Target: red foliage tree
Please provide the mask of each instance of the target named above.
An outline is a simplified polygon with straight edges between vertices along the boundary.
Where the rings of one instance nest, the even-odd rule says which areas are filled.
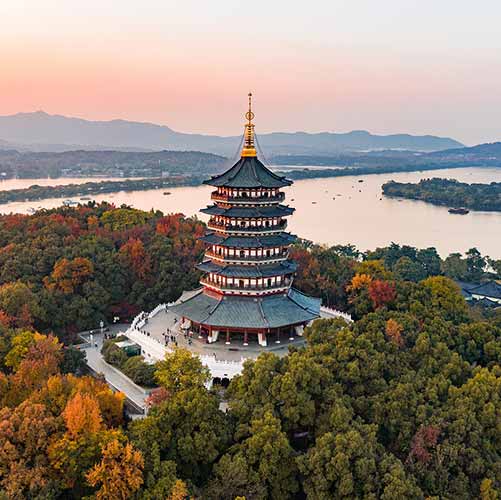
[[[428,426],[423,426],[417,431],[412,440],[410,453],[409,454],[409,459],[414,458],[420,462],[426,464],[431,460],[432,456],[430,451],[436,447],[440,433],[440,430],[434,426],[430,425]]]
[[[396,297],[396,289],[395,284],[390,282],[376,279],[371,282],[368,289],[370,299],[371,299],[373,307],[375,310],[380,308],[394,301]]]

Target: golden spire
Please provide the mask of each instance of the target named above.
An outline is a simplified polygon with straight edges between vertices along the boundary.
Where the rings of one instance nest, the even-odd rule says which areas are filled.
[[[256,157],[257,155],[254,142],[254,125],[252,121],[254,117],[254,113],[252,111],[252,93],[248,93],[249,104],[248,111],[245,115],[247,122],[245,125],[244,138],[244,144],[241,155],[243,157]]]

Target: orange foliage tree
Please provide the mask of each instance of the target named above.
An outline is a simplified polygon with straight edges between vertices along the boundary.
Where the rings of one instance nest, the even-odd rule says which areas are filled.
[[[63,416],[69,435],[75,437],[85,433],[96,433],[102,428],[102,419],[98,403],[94,398],[87,394],[77,392],[73,398],[69,400],[63,413]]]
[[[85,282],[91,278],[94,272],[94,267],[92,263],[88,258],[78,257],[71,260],[64,258],[59,260],[54,266],[53,272],[51,273],[50,278],[46,278],[44,281],[46,285],[49,289],[54,289],[59,290],[66,294],[71,294],[77,292]]]
[[[126,266],[132,269],[137,277],[141,279],[145,279],[151,269],[150,260],[149,256],[146,253],[143,242],[139,239],[135,238],[131,238],[121,247],[119,252],[121,260],[125,263]]]
[[[385,333],[388,339],[394,343],[398,347],[403,347],[404,341],[402,336],[403,326],[395,320],[391,318],[386,322]]]
[[[106,500],[125,500],[131,497],[141,486],[143,482],[142,472],[144,465],[142,454],[138,451],[129,443],[123,445],[116,439],[111,441],[103,447],[102,454],[102,458],[99,464],[95,465],[86,475],[88,483],[94,487],[101,486],[95,495],[97,499]]]

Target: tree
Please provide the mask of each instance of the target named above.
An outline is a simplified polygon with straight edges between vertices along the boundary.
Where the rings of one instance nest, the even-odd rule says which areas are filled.
[[[178,479],[175,483],[167,500],[184,500],[188,498],[189,498],[189,492],[186,483]]]
[[[201,388],[206,386],[210,379],[210,373],[207,367],[204,366],[198,356],[194,355],[189,351],[181,348],[177,348],[172,352],[167,352],[164,360],[157,363],[157,369],[155,375],[157,382],[171,393],[173,394],[180,391],[192,388]]]
[[[441,269],[443,274],[448,277],[455,280],[463,280],[467,279],[467,264],[465,259],[463,259],[461,253],[452,253],[442,262]]]
[[[409,257],[403,256],[396,262],[393,268],[394,273],[396,278],[401,280],[417,282],[425,278],[426,274],[422,266],[418,263],[410,259]]]
[[[25,402],[13,410],[6,407],[0,410],[0,485],[3,493],[9,498],[17,499],[26,498],[52,498],[56,497],[60,489],[48,459],[48,448],[52,439],[61,431],[59,419],[51,415],[44,405]]]
[[[41,314],[37,297],[28,285],[20,281],[7,283],[0,286],[0,310],[12,318],[15,324],[20,327],[30,327],[35,319],[39,318]]]
[[[86,475],[88,483],[93,487],[100,486],[95,495],[97,499],[106,500],[126,500],[132,496],[141,486],[143,482],[142,471],[144,463],[141,453],[133,448],[130,443],[123,445],[117,440],[113,440],[104,446],[102,452],[102,458],[99,464],[95,465]]]
[[[65,294],[71,294],[81,292],[83,284],[93,276],[94,270],[94,266],[90,260],[82,257],[77,257],[77,258],[70,260],[63,258],[56,263],[49,279],[46,279],[46,285],[51,289],[58,290]]]
[[[76,373],[81,374],[86,366],[86,355],[85,351],[72,346],[68,346],[63,351],[63,359],[61,363],[60,368],[61,372],[65,374],[68,373]]]
[[[146,252],[143,242],[139,239],[135,238],[131,238],[120,248],[119,253],[121,259],[126,267],[130,268],[134,273],[135,277],[144,280],[148,275],[151,269],[150,260]]]
[[[351,411],[339,403],[335,403],[331,419],[332,430],[320,436],[306,455],[298,458],[299,468],[305,477],[304,489],[308,497],[320,500],[362,498],[385,498],[389,499],[406,498],[422,498],[422,494],[411,479],[406,477],[402,464],[386,452],[376,439],[376,427],[351,420]]]
[[[402,347],[404,343],[402,336],[403,327],[397,321],[390,317],[386,323],[385,332],[386,336],[398,347]]]
[[[187,389],[173,392],[171,397],[152,407],[146,418],[132,422],[129,427],[129,436],[131,441],[143,454],[145,461],[145,470],[147,474],[154,473],[155,465],[159,459],[166,460],[171,460],[176,463],[181,479],[188,478],[196,484],[202,484],[209,477],[212,464],[226,448],[229,438],[230,429],[224,413],[220,412],[218,396],[209,392],[205,387],[192,387]]]
[[[374,309],[378,309],[389,304],[395,300],[396,296],[396,291],[395,284],[389,282],[376,279],[371,282],[368,289],[369,296],[372,302]]]
[[[267,499],[267,490],[265,485],[257,472],[250,466],[245,457],[241,454],[232,455],[228,454],[222,456],[220,460],[214,467],[212,476],[204,493],[204,498],[211,500],[233,500],[237,497],[242,497],[248,500]]]
[[[421,282],[421,290],[425,292],[425,296],[420,297],[423,305],[428,309],[428,313],[434,310],[440,313],[445,319],[461,323],[468,317],[467,306],[464,299],[461,295],[459,287],[455,283],[449,279],[441,276],[437,276],[428,278]]]
[[[91,396],[77,392],[73,398],[69,400],[63,413],[63,416],[69,435],[75,437],[85,433],[97,433],[102,427],[102,419],[97,401]]]
[[[230,462],[228,458],[221,464],[219,474],[224,471],[232,473],[228,480],[233,482],[235,490],[230,491],[227,484],[224,498],[229,498],[231,494],[235,496],[242,494],[241,476],[243,468],[249,470],[248,476],[251,480],[250,490],[255,492],[255,498],[263,498],[282,499],[293,498],[299,487],[297,479],[297,468],[294,457],[294,452],[285,434],[281,431],[280,420],[267,411],[263,418],[255,420],[251,423],[250,436],[237,447],[235,457],[230,460],[235,460],[236,467],[230,467]],[[266,494],[261,496],[262,491],[259,485],[265,490]],[[213,483],[211,487],[215,487],[216,483]]]
[[[22,331],[15,334],[11,341],[11,348],[5,357],[5,365],[15,370],[17,370],[19,366],[28,353],[29,349],[35,342],[35,333],[31,331]]]
[[[483,277],[487,261],[476,248],[470,248],[466,253],[467,280],[472,281],[479,281]]]

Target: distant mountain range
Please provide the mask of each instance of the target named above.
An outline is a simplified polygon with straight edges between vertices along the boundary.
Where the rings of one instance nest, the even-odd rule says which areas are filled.
[[[100,121],[93,121],[56,115],[50,115],[42,111],[30,113],[22,113],[6,116],[0,116],[0,149],[12,149],[32,151],[64,151],[80,149],[87,150],[147,151],[169,150],[174,151],[198,151],[225,155],[231,157],[236,155],[241,136],[223,136],[182,133],[177,132],[166,126],[122,120]],[[419,151],[434,151],[462,147],[461,143],[453,139],[428,135],[416,136],[406,134],[384,135],[374,135],[366,131],[354,131],[346,133],[308,133],[304,132],[288,133],[277,132],[258,136],[260,145],[267,155],[326,155],[342,152],[359,152],[386,149],[395,149]]]

